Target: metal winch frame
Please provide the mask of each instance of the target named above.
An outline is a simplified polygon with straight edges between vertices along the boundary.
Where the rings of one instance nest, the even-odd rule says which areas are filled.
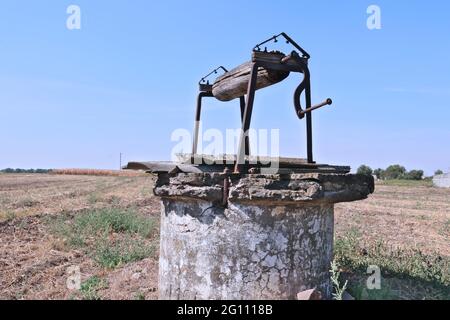
[[[332,99],[327,99],[323,102],[313,106],[311,102],[311,89],[310,72],[308,66],[310,55],[284,32],[267,39],[253,48],[251,64],[250,78],[246,95],[239,97],[240,102],[242,129],[234,171],[236,173],[243,172],[243,166],[245,166],[246,157],[250,156],[249,137],[248,133],[250,128],[257,82],[258,70],[261,68],[272,70],[292,72],[303,74],[303,79],[294,92],[294,104],[296,113],[299,119],[306,118],[306,128],[307,162],[314,165],[313,149],[312,126],[312,111],[328,105],[332,105]],[[204,77],[200,80],[199,85],[200,91],[198,95],[195,121],[194,138],[192,152],[193,157],[197,154],[199,128],[201,116],[203,98],[208,97],[214,97],[212,90],[213,86],[206,79],[213,74],[217,74],[220,69],[224,72],[228,72],[226,68],[220,66]],[[280,59],[274,59],[274,52],[268,52],[267,49],[261,50],[262,46],[272,41],[277,42],[280,37],[284,38],[288,44],[290,44],[300,52],[294,51]],[[305,100],[305,108],[303,109],[301,105],[301,96],[304,92]]]
[[[218,74],[218,71],[221,70],[225,73],[229,71],[223,66],[219,66],[219,67],[215,69],[205,76],[199,81],[199,93],[197,97],[197,103],[195,119],[194,133],[194,137],[192,151],[193,156],[197,154],[198,147],[198,143],[199,129],[201,118],[202,104],[203,98],[208,97],[215,97],[212,93],[212,86],[207,78],[214,74]],[[240,97],[241,122],[243,120],[246,103],[244,95]],[[245,151],[247,155],[250,153],[249,144],[248,143],[248,139],[245,147]]]

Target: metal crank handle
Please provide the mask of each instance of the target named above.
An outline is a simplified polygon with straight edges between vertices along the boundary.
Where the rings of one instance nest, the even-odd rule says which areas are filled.
[[[333,102],[332,99],[329,98],[324,101],[323,102],[313,106],[307,109],[300,111],[299,114],[301,116],[305,115],[307,113],[312,112],[312,111],[323,107],[328,105],[332,105]]]

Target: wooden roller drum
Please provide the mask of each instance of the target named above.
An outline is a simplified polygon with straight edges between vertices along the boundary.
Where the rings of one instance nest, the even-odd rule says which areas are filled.
[[[248,85],[251,76],[252,62],[247,62],[229,71],[217,78],[212,87],[212,93],[215,98],[221,101],[229,101],[247,95]],[[257,77],[256,90],[264,88],[280,82],[287,78],[289,75],[289,71],[283,71],[267,69],[259,66]],[[281,60],[285,55],[281,53],[271,53],[271,56],[275,59]]]

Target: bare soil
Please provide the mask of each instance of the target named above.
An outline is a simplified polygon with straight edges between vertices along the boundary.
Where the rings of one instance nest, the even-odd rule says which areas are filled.
[[[79,250],[63,248],[61,240],[51,233],[46,222],[46,217],[70,213],[75,215],[86,210],[111,207],[134,208],[144,215],[158,217],[160,212],[159,201],[152,194],[153,176],[121,177],[61,175],[34,175],[0,174],[0,299],[78,299],[83,297],[79,292],[67,289],[68,267],[79,265],[83,282],[95,276],[105,280],[106,285],[98,290],[97,295],[102,299],[157,299],[157,262],[155,257],[127,264],[111,270],[100,267],[86,253]],[[382,240],[394,247],[411,248],[418,248],[424,252],[450,256],[450,190],[433,188],[421,185],[407,186],[393,186],[378,184],[375,193],[368,200],[352,203],[340,204],[336,206],[336,232],[338,236],[357,229],[367,242]]]
[[[376,185],[376,192],[366,200],[350,203],[344,203],[336,205],[336,234],[341,235],[352,230],[358,231],[364,240],[370,243],[382,241],[395,248],[416,249],[428,254],[439,254],[443,256],[450,256],[450,189],[444,189],[413,183],[399,186],[380,183]]]
[[[152,195],[153,176],[139,177],[77,176],[65,175],[0,175],[0,299],[76,299],[80,297],[80,293],[67,289],[68,268],[72,266],[80,266],[82,282],[94,276],[104,279],[108,285],[97,293],[101,299],[157,299],[157,261],[152,257],[111,270],[100,267],[86,253],[79,250],[66,250],[61,244],[62,239],[53,236],[45,222],[48,215],[59,215],[68,212],[76,214],[85,210],[109,207],[113,205],[125,208],[134,208],[145,215],[159,216],[159,202]]]

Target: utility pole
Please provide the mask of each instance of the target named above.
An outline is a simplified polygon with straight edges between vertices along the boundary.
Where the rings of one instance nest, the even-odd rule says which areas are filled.
[[[120,163],[120,167],[119,170],[122,170],[122,153],[120,153],[120,161],[119,159]]]

